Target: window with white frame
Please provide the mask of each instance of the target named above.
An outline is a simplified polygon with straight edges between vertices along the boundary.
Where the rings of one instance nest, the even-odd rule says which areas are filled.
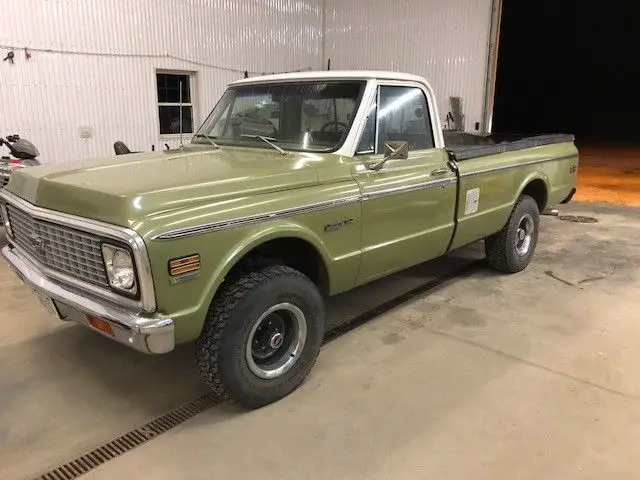
[[[159,130],[161,136],[168,136],[180,134],[180,103],[182,100],[182,133],[187,134],[194,133],[193,82],[194,74],[190,72],[170,72],[156,71],[158,108]]]

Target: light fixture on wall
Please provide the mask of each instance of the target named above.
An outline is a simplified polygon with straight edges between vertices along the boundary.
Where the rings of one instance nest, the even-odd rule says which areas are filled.
[[[78,133],[80,138],[87,139],[92,138],[94,134],[94,129],[92,126],[86,125],[82,125],[78,127]]]

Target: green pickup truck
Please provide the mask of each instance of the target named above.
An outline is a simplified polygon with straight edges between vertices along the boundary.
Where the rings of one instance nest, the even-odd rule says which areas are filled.
[[[579,155],[571,135],[520,136],[480,135],[443,132],[433,90],[423,77],[393,72],[333,71],[264,76],[232,82],[190,142],[177,149],[39,166],[15,172],[6,188],[0,192],[0,208],[9,243],[2,251],[4,258],[54,316],[82,324],[116,341],[146,353],[165,354],[181,343],[195,342],[196,360],[204,382],[222,397],[234,399],[246,408],[257,408],[284,397],[299,386],[317,359],[325,330],[325,298],[442,255],[451,250],[484,239],[488,266],[509,274],[523,270],[532,259],[538,238],[539,215],[546,209],[570,201],[575,189]]]

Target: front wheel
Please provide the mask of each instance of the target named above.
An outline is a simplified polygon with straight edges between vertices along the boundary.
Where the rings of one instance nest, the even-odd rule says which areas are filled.
[[[524,270],[528,265],[533,257],[538,240],[539,218],[539,208],[537,202],[531,197],[527,195],[521,195],[518,200],[507,223],[502,230],[485,239],[485,253],[488,264],[496,270],[507,273],[514,273]]]
[[[324,302],[316,286],[304,274],[285,266],[277,265],[262,268],[246,273],[225,285],[212,304],[203,330],[196,344],[196,356],[201,375],[206,384],[223,398],[230,398],[246,408],[257,408],[273,402],[289,394],[299,386],[312,368],[318,355],[324,334],[325,322]]]

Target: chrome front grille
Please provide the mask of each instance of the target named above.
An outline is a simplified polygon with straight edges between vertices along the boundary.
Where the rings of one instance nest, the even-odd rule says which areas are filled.
[[[42,265],[54,271],[67,275],[76,279],[109,288],[101,251],[101,240],[98,236],[53,223],[34,218],[25,212],[8,203],[7,210],[15,244],[24,250]]]

